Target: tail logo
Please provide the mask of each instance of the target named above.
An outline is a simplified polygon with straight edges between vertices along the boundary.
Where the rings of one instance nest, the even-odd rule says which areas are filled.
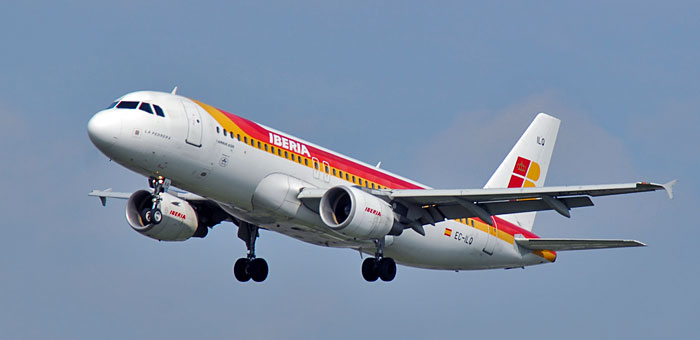
[[[537,182],[540,177],[540,166],[538,163],[522,157],[518,157],[511,176],[508,188],[535,187],[535,182]]]

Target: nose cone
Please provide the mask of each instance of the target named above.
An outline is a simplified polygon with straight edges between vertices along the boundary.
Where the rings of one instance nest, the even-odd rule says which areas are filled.
[[[88,135],[90,139],[96,147],[106,154],[118,139],[121,131],[122,120],[120,114],[112,110],[107,110],[96,113],[90,120],[87,127]]]

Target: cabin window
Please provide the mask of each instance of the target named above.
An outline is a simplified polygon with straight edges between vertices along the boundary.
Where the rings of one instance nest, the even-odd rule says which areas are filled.
[[[333,176],[336,176],[336,169],[332,169],[332,172]]]
[[[308,162],[309,164],[308,159],[304,159],[304,162],[306,166],[310,165],[308,164]]]
[[[255,140],[251,138],[250,142],[251,141],[250,145],[251,143],[251,146],[255,146]]]
[[[237,140],[240,141],[241,140],[240,135],[241,134],[237,134]]]
[[[247,138],[245,135],[243,138],[245,144],[247,144],[248,143]]]
[[[346,172],[345,174],[345,179],[348,180],[349,180],[349,176]]]
[[[257,146],[260,150],[262,147],[260,141],[257,141]]]
[[[281,151],[282,150],[278,148],[277,151],[277,153],[280,157],[282,155]]]
[[[216,130],[217,134],[220,133],[220,129],[217,125]]]
[[[284,157],[287,158],[288,158],[288,153],[286,150],[284,153]]]
[[[268,151],[268,146],[266,143],[264,146],[265,151]]]
[[[227,136],[227,130],[225,129],[223,129],[223,135],[226,136]]]

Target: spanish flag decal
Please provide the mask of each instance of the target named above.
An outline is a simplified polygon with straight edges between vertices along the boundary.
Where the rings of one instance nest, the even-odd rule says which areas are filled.
[[[451,237],[452,233],[452,229],[448,228],[445,228],[444,235],[450,237]]]
[[[540,166],[538,163],[522,157],[518,157],[511,176],[508,187],[509,188],[536,187],[535,182],[539,179],[540,175]]]

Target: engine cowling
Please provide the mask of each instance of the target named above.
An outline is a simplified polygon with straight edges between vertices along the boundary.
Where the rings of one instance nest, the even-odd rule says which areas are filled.
[[[394,211],[388,203],[381,199],[356,188],[347,186],[337,186],[328,190],[321,198],[319,210],[322,221],[330,228],[342,234],[358,239],[375,239],[390,235],[398,235],[404,229],[394,222]]]
[[[151,208],[152,204],[152,194],[144,190],[140,190],[133,193],[128,200],[126,207],[126,217],[129,224],[133,229],[142,234],[151,238],[163,241],[184,241],[194,236],[203,237],[207,232],[207,226],[200,225],[198,217],[193,207],[186,201],[167,193],[161,193],[161,201],[159,207],[162,213],[162,220],[158,223],[145,223],[143,212]]]

